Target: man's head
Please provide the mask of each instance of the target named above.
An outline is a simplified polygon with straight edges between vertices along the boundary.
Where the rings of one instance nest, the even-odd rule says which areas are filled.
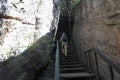
[[[62,34],[63,35],[65,35],[64,31]]]

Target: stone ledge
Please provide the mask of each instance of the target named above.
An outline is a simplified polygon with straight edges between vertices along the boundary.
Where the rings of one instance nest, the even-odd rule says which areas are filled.
[[[111,25],[120,25],[120,20],[114,19],[107,19],[103,21],[106,23],[104,24]]]

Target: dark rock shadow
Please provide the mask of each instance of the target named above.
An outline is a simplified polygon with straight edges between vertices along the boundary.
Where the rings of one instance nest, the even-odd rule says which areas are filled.
[[[4,62],[0,62],[0,80],[39,80],[39,78],[44,76],[43,72],[44,73],[46,74],[46,69],[48,72],[50,70],[47,70],[48,68],[50,68],[49,65],[51,65],[50,54],[52,50],[52,41],[53,35],[52,37],[51,33],[48,33],[37,41],[25,51],[21,54],[15,57],[11,57],[5,61]],[[48,79],[54,74],[54,71],[51,71],[50,69],[51,73],[47,75],[52,75],[50,76],[43,77],[46,78],[42,80],[48,80],[46,79],[50,80]],[[54,70],[53,67],[52,70]]]
[[[60,38],[63,32],[65,32],[68,37],[69,39],[70,37],[70,36],[69,32],[70,34],[69,29],[68,23],[69,25],[69,20],[68,16],[61,15],[60,18],[58,25],[58,30],[56,36],[56,40],[60,40]]]

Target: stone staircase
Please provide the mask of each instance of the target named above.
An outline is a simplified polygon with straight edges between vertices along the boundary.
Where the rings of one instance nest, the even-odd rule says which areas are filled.
[[[68,51],[68,55],[65,57],[61,52],[60,55],[60,80],[93,80],[93,78],[95,75],[95,74],[87,72],[84,65],[81,63],[80,62],[77,58],[73,53],[73,51]]]

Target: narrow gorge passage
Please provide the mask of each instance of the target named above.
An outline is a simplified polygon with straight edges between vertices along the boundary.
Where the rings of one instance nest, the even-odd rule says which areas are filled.
[[[0,80],[55,80],[57,75],[58,80],[120,80],[120,0],[0,0]],[[61,52],[61,43],[60,38],[63,32],[67,34],[68,40],[68,49],[67,47],[68,54],[66,58]],[[57,68],[58,72],[56,74],[56,60],[60,55],[60,61],[59,68]],[[60,54],[56,58],[57,50]],[[59,52],[57,45],[59,45]],[[60,43],[56,45],[56,42]]]

